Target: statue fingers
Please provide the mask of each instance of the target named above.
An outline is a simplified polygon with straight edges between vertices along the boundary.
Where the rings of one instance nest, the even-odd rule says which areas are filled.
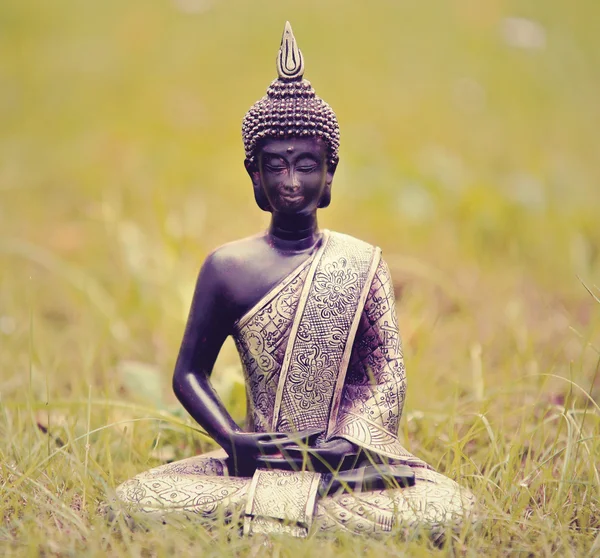
[[[257,443],[258,450],[261,455],[269,455],[278,454],[282,452],[282,446],[281,442],[269,440],[259,440]]]
[[[301,470],[301,462],[299,463],[292,459],[288,459],[281,457],[276,457],[264,456],[257,459],[257,463],[259,468],[297,471]]]
[[[301,446],[314,446],[318,437],[324,432],[320,429],[307,429],[307,430],[296,432],[277,432],[261,434],[259,439],[266,441],[276,441],[282,444],[293,444]]]
[[[254,438],[259,442],[269,442],[278,440],[282,441],[287,440],[289,435],[287,433],[271,432],[266,433],[258,433],[252,434],[253,439]]]
[[[289,440],[295,442],[299,445],[303,445],[312,446],[316,443],[318,437],[323,433],[323,429],[308,429],[303,431],[288,433],[287,435]]]

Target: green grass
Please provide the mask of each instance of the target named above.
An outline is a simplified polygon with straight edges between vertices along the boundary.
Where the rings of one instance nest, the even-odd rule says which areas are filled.
[[[600,120],[600,41],[596,30],[600,7],[590,0],[573,7],[562,2],[468,1],[428,4],[397,2],[251,2],[217,0],[98,2],[6,0],[0,4],[0,512],[0,550],[7,555],[238,555],[242,556],[385,555],[600,555],[599,491],[600,419],[600,176],[597,124]],[[425,538],[275,540],[267,550],[260,541],[239,539],[231,530],[187,523],[131,532],[123,525],[108,526],[98,511],[119,482],[156,464],[201,452],[211,446],[178,407],[169,385],[197,270],[211,248],[265,227],[266,219],[254,205],[242,162],[240,119],[275,75],[275,54],[284,20],[290,19],[305,56],[307,77],[337,112],[342,128],[341,164],[336,177],[332,207],[321,215],[321,224],[381,245],[394,277],[409,380],[409,394],[400,431],[408,449],[476,492],[482,508],[480,523],[452,536],[445,548],[436,551]],[[237,356],[230,342],[219,358],[213,378],[236,419],[245,413]],[[532,19],[539,27],[520,27],[511,17]]]

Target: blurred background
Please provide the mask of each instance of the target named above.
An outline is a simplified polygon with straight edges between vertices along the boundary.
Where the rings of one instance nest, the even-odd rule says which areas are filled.
[[[145,400],[158,407],[176,408],[169,383],[198,270],[206,254],[222,243],[265,229],[268,217],[256,207],[244,168],[240,129],[242,117],[276,76],[275,59],[285,19],[290,20],[306,61],[306,77],[337,112],[342,132],[341,162],[335,179],[332,206],[320,214],[320,225],[381,245],[394,277],[410,382],[407,412],[499,407],[498,421],[515,402],[564,401],[570,386],[545,374],[567,377],[599,397],[596,369],[600,328],[599,307],[585,287],[598,297],[600,261],[600,102],[600,5],[596,2],[465,0],[417,2],[382,0],[350,1],[134,0],[56,0],[49,2],[5,0],[0,5],[0,386],[3,400],[73,401],[90,396],[120,401]],[[216,364],[215,383],[238,419],[243,415],[243,392],[237,356],[229,344]]]

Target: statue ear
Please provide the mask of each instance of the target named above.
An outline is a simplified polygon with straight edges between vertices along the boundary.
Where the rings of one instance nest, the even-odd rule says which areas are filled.
[[[329,206],[331,201],[331,188],[335,172],[337,165],[331,165],[331,163],[328,167],[326,179],[326,184],[318,206],[320,208],[325,208]]]
[[[267,212],[271,212],[272,210],[262,187],[259,171],[255,162],[245,159],[244,164],[252,182],[255,200],[260,209]]]
[[[318,208],[325,208],[329,206],[331,201],[331,184],[329,183],[327,184],[326,184],[325,188],[321,196],[318,206]]]

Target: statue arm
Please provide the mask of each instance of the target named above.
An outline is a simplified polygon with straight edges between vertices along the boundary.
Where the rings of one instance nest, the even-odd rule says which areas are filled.
[[[212,387],[209,379],[218,354],[228,334],[232,323],[231,310],[227,302],[224,283],[220,278],[219,268],[216,256],[213,252],[206,260],[199,274],[184,335],[175,368],[173,379],[173,389],[178,399],[191,416],[198,422],[217,443],[226,449],[232,433],[241,430],[235,422]]]
[[[227,453],[232,460],[232,473],[237,474],[251,474],[259,456],[280,451],[282,442],[297,442],[298,436],[274,433],[246,433],[235,422],[211,385],[210,378],[217,356],[233,324],[235,312],[223,276],[231,271],[216,251],[207,258],[199,274],[185,331],[175,368],[173,379],[173,388],[177,397],[186,410]]]

